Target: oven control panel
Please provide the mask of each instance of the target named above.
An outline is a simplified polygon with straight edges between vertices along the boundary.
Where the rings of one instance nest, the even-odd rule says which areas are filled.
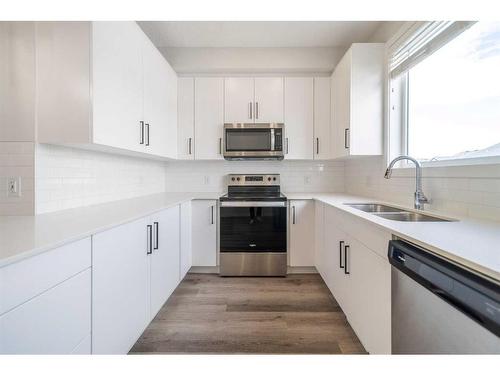
[[[236,174],[229,174],[228,177],[228,186],[259,186],[280,185],[280,174],[254,174],[250,175]]]

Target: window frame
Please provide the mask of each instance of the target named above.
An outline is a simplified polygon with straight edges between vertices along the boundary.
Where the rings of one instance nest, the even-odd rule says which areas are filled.
[[[421,27],[425,22],[418,22],[408,22],[400,28],[396,34],[387,42],[386,53],[386,110],[387,112],[385,120],[385,162],[387,167],[390,164],[391,160],[400,155],[408,155],[408,149],[409,143],[408,132],[409,120],[408,122],[409,88],[409,76],[408,71],[395,78],[391,77],[390,66],[390,58],[393,53],[404,44],[413,33]],[[496,156],[491,156],[472,158],[460,158],[432,161],[420,161],[423,168],[445,167],[476,166],[485,165],[500,164],[500,155]],[[401,161],[394,166],[398,169],[405,169],[414,168],[413,164],[406,161]]]

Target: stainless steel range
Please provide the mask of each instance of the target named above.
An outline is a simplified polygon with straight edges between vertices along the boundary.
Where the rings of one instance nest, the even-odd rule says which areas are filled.
[[[263,175],[259,174],[251,175],[243,175],[236,174],[228,176],[228,193],[220,198],[220,276],[286,276],[287,266],[287,199],[280,191],[280,176],[276,174]]]

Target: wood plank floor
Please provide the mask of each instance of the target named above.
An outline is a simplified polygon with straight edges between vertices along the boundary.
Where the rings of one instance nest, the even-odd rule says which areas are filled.
[[[315,274],[290,275],[285,278],[225,278],[209,274],[188,274],[133,347],[130,353],[203,353],[316,354],[358,354],[366,352],[347,321],[344,314],[319,275]]]

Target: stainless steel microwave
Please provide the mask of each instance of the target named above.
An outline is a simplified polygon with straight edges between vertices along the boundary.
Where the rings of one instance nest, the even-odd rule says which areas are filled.
[[[224,146],[223,155],[226,160],[282,160],[284,157],[283,147],[284,123],[226,123],[224,126]]]

